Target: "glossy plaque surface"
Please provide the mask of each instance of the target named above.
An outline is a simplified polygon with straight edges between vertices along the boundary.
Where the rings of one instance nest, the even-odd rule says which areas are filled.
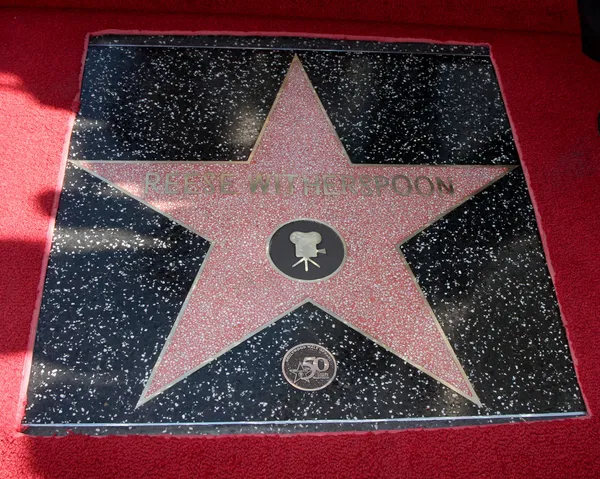
[[[266,37],[106,36],[92,38],[85,66],[80,111],[74,124],[39,319],[24,422],[31,434],[224,433],[366,430],[477,424],[579,416],[585,412],[524,176],[487,47]]]

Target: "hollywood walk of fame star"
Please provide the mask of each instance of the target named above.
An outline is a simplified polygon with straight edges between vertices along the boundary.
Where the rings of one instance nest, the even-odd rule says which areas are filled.
[[[211,241],[211,246],[139,400],[138,407],[283,316],[309,301],[466,398],[479,405],[479,400],[405,260],[398,246],[511,170],[511,166],[427,166],[357,165],[351,163],[298,58],[294,58],[248,162],[210,162],[72,161],[78,166]],[[397,175],[452,178],[454,194],[397,195],[389,188],[372,195],[274,194],[237,187],[235,194],[169,194],[168,188],[147,188],[147,176],[150,171],[156,176],[184,179],[185,175],[211,175],[215,178],[253,178],[257,175],[296,173],[310,177],[332,174],[338,177],[358,175],[381,176]],[[308,218],[331,225],[344,239],[347,249],[345,263],[336,274],[321,281],[303,282],[281,275],[268,260],[266,250],[269,238],[279,226],[300,218]]]

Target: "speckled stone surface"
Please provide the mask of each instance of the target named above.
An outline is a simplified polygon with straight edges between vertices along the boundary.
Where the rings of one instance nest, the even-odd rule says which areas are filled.
[[[402,250],[444,330],[457,351],[472,351],[461,357],[464,365],[476,378],[476,387],[486,398],[486,406],[496,410],[551,411],[566,407],[584,409],[574,375],[570,354],[536,224],[534,211],[529,198],[522,170],[518,168],[471,199],[467,205],[454,211],[402,246]]]
[[[36,340],[25,422],[33,434],[64,433],[69,429],[85,433],[210,433],[362,430],[473,424],[542,418],[585,413],[522,171],[519,167],[400,247],[484,406],[478,407],[308,302],[139,408],[134,408],[209,247],[209,242],[82,170],[69,165],[61,199]],[[220,160],[240,161],[248,158],[294,54],[298,54],[353,163],[460,165],[518,165],[519,161],[486,47],[293,39],[214,37],[100,37],[91,41],[85,72],[81,107],[71,139],[70,158],[81,160]],[[290,347],[303,342],[323,344],[335,355],[339,370],[335,383],[320,392],[303,392],[290,387],[281,374],[281,358]]]
[[[99,37],[91,42],[87,58],[80,111],[71,140],[70,157],[79,160],[246,160],[278,91],[294,53],[298,54],[345,147],[354,163],[450,164],[518,164],[518,159],[487,46],[433,45],[408,43],[344,42],[318,39],[207,37]],[[204,46],[208,48],[187,48],[182,44]],[[258,48],[247,51],[244,46]]]

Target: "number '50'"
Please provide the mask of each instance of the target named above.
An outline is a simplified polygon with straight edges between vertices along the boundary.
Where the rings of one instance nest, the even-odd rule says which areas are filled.
[[[311,371],[308,377],[312,377],[318,372],[323,372],[329,370],[330,364],[328,360],[322,357],[317,358],[315,357],[305,357],[302,366],[310,369]]]

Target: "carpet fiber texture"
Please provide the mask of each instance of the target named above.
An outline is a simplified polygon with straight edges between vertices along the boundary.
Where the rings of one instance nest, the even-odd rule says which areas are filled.
[[[188,0],[184,2],[173,0],[97,0],[0,0],[0,5],[18,7],[82,8],[117,11],[169,12],[232,15],[256,15],[285,18],[326,19],[396,23],[406,23],[519,30],[531,30],[551,32],[575,33],[579,31],[576,0],[432,0],[347,0],[343,1],[297,0],[262,1],[248,0]]]
[[[598,314],[600,307],[600,212],[600,136],[596,125],[600,105],[600,66],[581,54],[579,36],[569,35],[419,27],[378,23],[181,15],[9,9],[0,11],[0,260],[0,478],[185,477],[235,478],[296,477],[364,478],[371,477],[540,477],[596,477],[600,476],[600,320]],[[173,32],[274,32],[439,41],[489,43],[532,194],[579,378],[590,416],[586,418],[504,425],[357,434],[199,437],[30,437],[19,432],[20,392],[38,289],[69,128],[75,111],[87,34],[104,30],[135,30]]]

